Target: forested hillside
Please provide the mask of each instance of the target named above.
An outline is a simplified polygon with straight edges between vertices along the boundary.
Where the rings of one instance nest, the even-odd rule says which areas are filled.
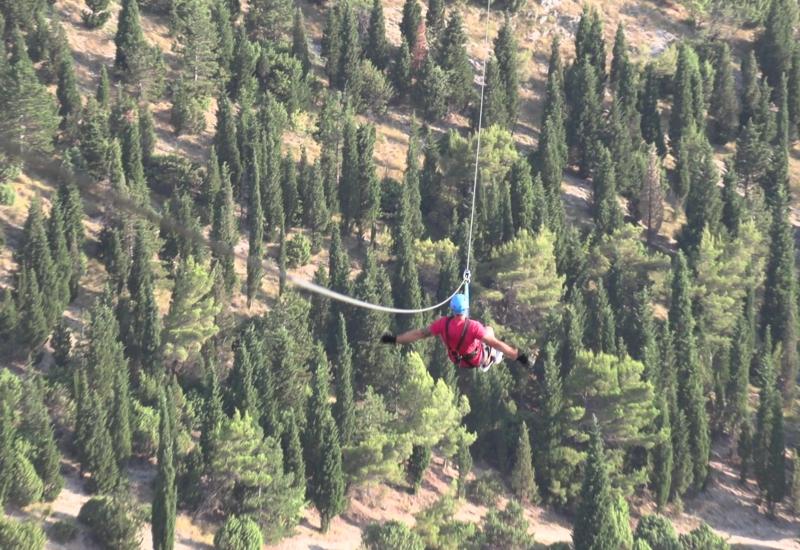
[[[800,8],[796,0],[504,0],[492,3],[428,0],[0,0],[0,545],[2,549],[345,548],[387,549],[572,548],[579,550],[800,548],[797,234],[800,174]],[[381,343],[381,336],[426,326],[448,310],[398,315],[362,308],[296,286],[299,279],[372,304],[417,311],[447,299],[461,283],[470,270],[470,313],[535,362],[506,361],[485,372],[454,367],[437,338],[399,347]]]

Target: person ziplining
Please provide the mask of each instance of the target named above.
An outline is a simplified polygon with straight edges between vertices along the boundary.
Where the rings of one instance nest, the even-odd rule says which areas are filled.
[[[486,372],[493,366],[502,362],[504,356],[511,358],[525,366],[530,366],[531,362],[527,354],[523,353],[496,337],[492,327],[486,327],[478,321],[469,318],[468,297],[464,294],[456,294],[450,301],[451,315],[441,317],[427,327],[408,331],[399,335],[385,334],[380,338],[383,344],[409,344],[431,336],[439,336],[447,349],[449,358],[458,368],[471,369],[477,368],[482,372]]]

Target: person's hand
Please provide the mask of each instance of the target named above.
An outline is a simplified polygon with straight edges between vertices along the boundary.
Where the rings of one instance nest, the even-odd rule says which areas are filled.
[[[386,344],[396,344],[396,336],[388,333],[386,333],[381,336],[381,343]]]

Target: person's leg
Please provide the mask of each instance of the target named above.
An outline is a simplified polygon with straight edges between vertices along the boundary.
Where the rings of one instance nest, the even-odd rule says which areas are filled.
[[[503,353],[485,344],[484,345],[484,351],[485,355],[483,364],[480,369],[483,372],[485,372],[494,365],[499,364],[503,359]],[[492,338],[495,338],[495,333],[492,327],[486,327],[486,335]]]

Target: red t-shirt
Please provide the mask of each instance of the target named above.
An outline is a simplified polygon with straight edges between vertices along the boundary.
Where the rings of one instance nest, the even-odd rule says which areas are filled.
[[[458,361],[452,350],[463,356],[476,352],[472,358],[465,360],[456,366],[467,368],[479,366],[483,359],[483,349],[482,340],[486,333],[485,327],[478,321],[453,316],[448,328],[448,317],[441,317],[430,325],[429,329],[431,334],[440,336],[447,348],[449,357],[454,364]],[[455,349],[460,341],[465,322],[469,323],[467,330],[460,348]],[[447,327],[447,334],[444,333]]]

